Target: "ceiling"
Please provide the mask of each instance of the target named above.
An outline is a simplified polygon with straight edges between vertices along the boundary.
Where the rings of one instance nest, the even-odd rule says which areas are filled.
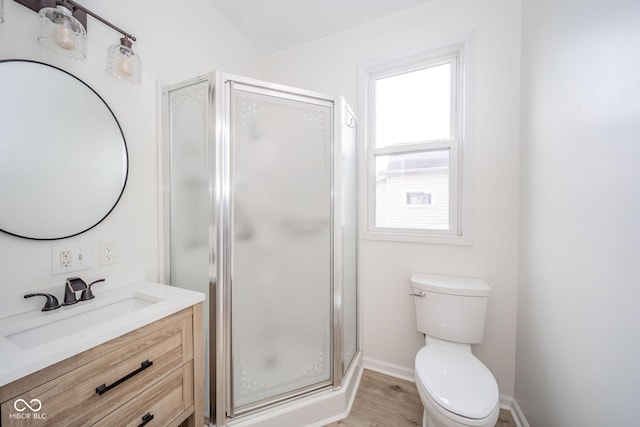
[[[219,12],[256,47],[270,53],[289,48],[322,37],[352,28],[372,20],[426,3],[433,0],[210,0]]]

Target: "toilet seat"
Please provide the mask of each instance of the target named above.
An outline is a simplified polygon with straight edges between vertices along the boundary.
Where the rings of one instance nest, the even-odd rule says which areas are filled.
[[[461,417],[460,421],[468,420],[470,425],[475,424],[473,420],[480,421],[492,416],[499,408],[499,394],[497,384],[492,374],[471,352],[443,343],[435,343],[424,347],[417,353],[415,362],[416,380],[432,402],[435,403],[436,409],[444,415],[447,414],[456,418]]]

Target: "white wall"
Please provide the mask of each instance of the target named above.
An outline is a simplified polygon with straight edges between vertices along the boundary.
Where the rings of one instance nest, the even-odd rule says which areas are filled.
[[[136,36],[139,41],[134,47],[140,54],[143,62],[143,81],[141,85],[127,85],[109,77],[104,71],[107,46],[118,42],[120,35],[90,18],[88,24],[88,60],[84,62],[73,61],[49,51],[37,43],[37,14],[13,1],[5,1],[5,22],[0,25],[0,59],[20,58],[36,60],[57,66],[81,78],[102,96],[113,110],[123,129],[128,146],[130,164],[129,179],[123,197],[114,211],[97,227],[77,237],[55,242],[31,241],[0,233],[0,296],[54,286],[62,286],[65,275],[51,276],[51,249],[53,245],[82,241],[91,242],[96,260],[98,241],[118,241],[120,263],[107,267],[97,267],[76,273],[87,279],[118,276],[135,276],[148,279],[158,279],[158,200],[157,163],[158,145],[156,133],[157,125],[156,81],[171,83],[217,69],[243,74],[255,74],[261,55],[243,39],[216,11],[207,0],[191,0],[188,8],[180,9],[177,2],[166,0],[146,2],[84,0],[82,4]]]
[[[473,349],[495,375],[502,393],[511,396],[514,382],[517,256],[520,27],[520,2],[516,0],[450,0],[434,2],[340,34],[272,55],[266,59],[266,79],[328,93],[344,95],[352,107],[357,108],[357,83],[358,63],[474,31],[476,45],[475,78],[475,104],[470,106],[475,118],[474,140],[475,148],[475,209],[474,220],[475,236],[471,247],[362,240],[360,247],[360,282],[364,356],[368,361],[387,368],[397,374],[412,375],[415,354],[425,341],[416,330],[413,303],[408,295],[410,274],[416,272],[466,276],[487,279],[493,290],[490,301],[484,343]]]
[[[531,426],[551,427],[638,426],[638,398],[640,394],[640,268],[640,173],[638,166],[640,155],[640,52],[638,48],[640,3],[629,0],[525,0],[523,4],[521,234],[517,340],[516,399]]]

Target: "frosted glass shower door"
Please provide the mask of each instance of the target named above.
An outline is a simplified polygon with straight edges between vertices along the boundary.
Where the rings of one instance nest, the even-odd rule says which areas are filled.
[[[164,88],[163,93],[163,105],[165,117],[164,146],[164,189],[165,252],[164,281],[170,285],[203,292],[207,297],[203,306],[203,324],[205,360],[205,415],[210,417],[210,401],[215,400],[215,394],[211,390],[211,374],[215,372],[215,366],[210,365],[210,336],[215,336],[215,330],[210,331],[210,303],[212,296],[209,290],[214,288],[216,280],[212,253],[216,236],[211,227],[215,220],[211,190],[215,168],[213,148],[209,137],[209,123],[211,119],[209,96],[212,84],[206,76]]]
[[[273,401],[330,384],[332,356],[332,290],[331,158],[333,103],[319,99],[236,83],[231,87],[231,159],[232,213],[231,282],[232,408],[236,414]]]

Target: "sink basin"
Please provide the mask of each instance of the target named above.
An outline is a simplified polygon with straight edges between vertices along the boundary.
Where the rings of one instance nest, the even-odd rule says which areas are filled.
[[[134,312],[157,303],[160,300],[153,300],[136,296],[131,297],[77,313],[72,315],[37,326],[29,328],[4,336],[10,341],[19,347],[25,349],[32,348],[68,335],[74,334],[85,330],[87,334],[91,334],[91,329],[96,326],[107,322],[111,319],[118,318],[129,315]]]

